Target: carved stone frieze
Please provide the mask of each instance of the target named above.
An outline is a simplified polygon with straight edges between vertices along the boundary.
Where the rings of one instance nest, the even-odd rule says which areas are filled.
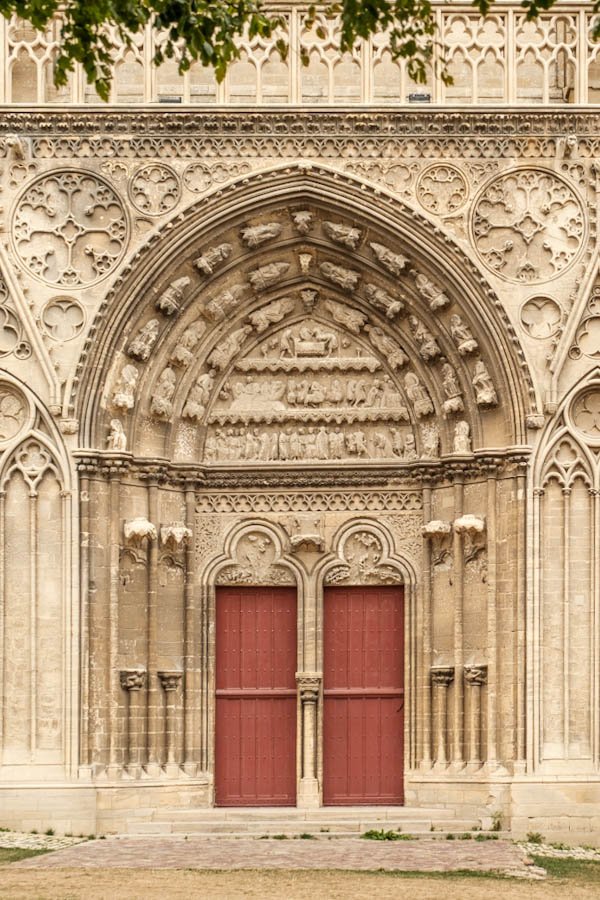
[[[273,324],[279,322],[287,315],[293,311],[295,304],[295,300],[291,297],[284,297],[277,300],[265,307],[250,315],[250,322],[259,334],[266,330]]]
[[[422,499],[420,491],[381,491],[372,489],[367,493],[361,491],[339,492],[320,491],[309,493],[304,491],[263,493],[244,491],[240,493],[198,493],[196,500],[197,513],[202,514],[202,527],[206,533],[210,532],[217,520],[209,514],[252,513],[270,513],[314,511],[363,511],[367,510],[408,512],[422,509]],[[209,521],[210,527],[205,523],[205,519]]]

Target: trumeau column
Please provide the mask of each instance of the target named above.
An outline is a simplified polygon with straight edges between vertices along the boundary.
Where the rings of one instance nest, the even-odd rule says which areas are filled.
[[[464,654],[464,623],[463,619],[464,595],[464,570],[463,547],[464,539],[462,533],[455,528],[453,535],[453,545],[454,567],[453,571],[454,593],[454,653],[455,667],[458,672],[462,671]],[[453,743],[451,755],[451,762],[454,770],[460,770],[464,766],[463,743],[464,717],[464,689],[462,677],[455,680],[454,689],[453,718]],[[454,506],[455,520],[463,516],[464,484],[462,478],[458,475],[454,484]]]
[[[140,694],[146,683],[146,670],[137,668],[129,668],[120,671],[120,685],[128,694],[126,761],[128,774],[134,778],[139,778],[141,774],[141,755],[140,736],[141,714]]]
[[[464,670],[464,680],[469,689],[469,715],[468,738],[468,767],[472,772],[480,767],[482,762],[481,757],[481,728],[482,724],[481,709],[481,694],[482,686],[487,682],[487,665],[467,665]]]
[[[434,698],[435,731],[434,744],[435,768],[445,769],[448,761],[447,752],[447,725],[448,703],[448,689],[454,678],[454,667],[437,666],[431,668],[430,675]]]
[[[317,772],[317,709],[320,694],[321,676],[313,673],[303,673],[296,676],[302,713],[302,754],[301,779],[298,794],[298,806],[312,808],[319,806],[319,794]]]

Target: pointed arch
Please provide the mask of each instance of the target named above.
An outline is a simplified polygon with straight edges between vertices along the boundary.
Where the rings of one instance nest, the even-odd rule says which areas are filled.
[[[81,419],[84,446],[102,448],[111,417],[122,411],[130,441],[135,442],[133,419],[157,420],[159,435],[148,449],[148,455],[168,456],[172,435],[166,436],[168,415],[151,414],[151,396],[163,376],[160,389],[169,403],[178,401],[203,360],[209,364],[217,342],[246,327],[255,339],[261,332],[261,315],[267,315],[267,326],[275,329],[277,322],[268,320],[270,307],[292,294],[298,317],[302,314],[301,291],[316,291],[319,313],[328,299],[365,320],[358,330],[378,329],[404,348],[416,374],[442,406],[446,395],[442,365],[452,365],[465,398],[476,446],[509,446],[525,442],[525,415],[536,407],[536,397],[522,350],[499,301],[479,271],[457,246],[426,220],[382,192],[367,192],[362,180],[320,167],[286,166],[244,178],[198,202],[153,236],[144,249],[137,253],[107,297],[89,337],[80,363],[73,401]],[[175,350],[196,320],[203,322],[187,363],[173,362]],[[473,386],[480,363],[492,388],[487,404]],[[123,375],[130,400],[115,408],[113,403],[116,384]],[[131,344],[147,328],[149,355],[131,353]],[[455,316],[472,341],[460,342],[452,323]],[[257,227],[275,223],[267,237],[257,234]]]

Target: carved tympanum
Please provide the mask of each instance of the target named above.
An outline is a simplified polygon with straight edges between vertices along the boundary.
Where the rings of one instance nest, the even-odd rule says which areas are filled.
[[[344,543],[341,562],[328,571],[326,578],[326,584],[395,584],[402,583],[403,579],[401,573],[395,567],[382,563],[383,551],[381,542],[377,536],[369,531],[359,531],[351,534]]]
[[[276,563],[276,549],[272,539],[267,535],[261,532],[250,531],[242,536],[238,542],[236,547],[234,564],[227,566],[220,571],[217,580],[219,584],[294,584],[294,579],[291,572],[286,568]]]

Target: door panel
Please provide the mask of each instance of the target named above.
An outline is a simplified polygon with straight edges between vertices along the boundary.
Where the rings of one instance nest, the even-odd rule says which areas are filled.
[[[323,736],[324,803],[328,805],[393,804],[403,803],[403,677],[404,629],[403,588],[375,587],[326,588],[324,598],[324,713]]]
[[[215,803],[221,806],[296,805],[296,722],[297,708],[295,674],[297,637],[296,588],[218,587],[216,597],[216,686],[215,745]]]

